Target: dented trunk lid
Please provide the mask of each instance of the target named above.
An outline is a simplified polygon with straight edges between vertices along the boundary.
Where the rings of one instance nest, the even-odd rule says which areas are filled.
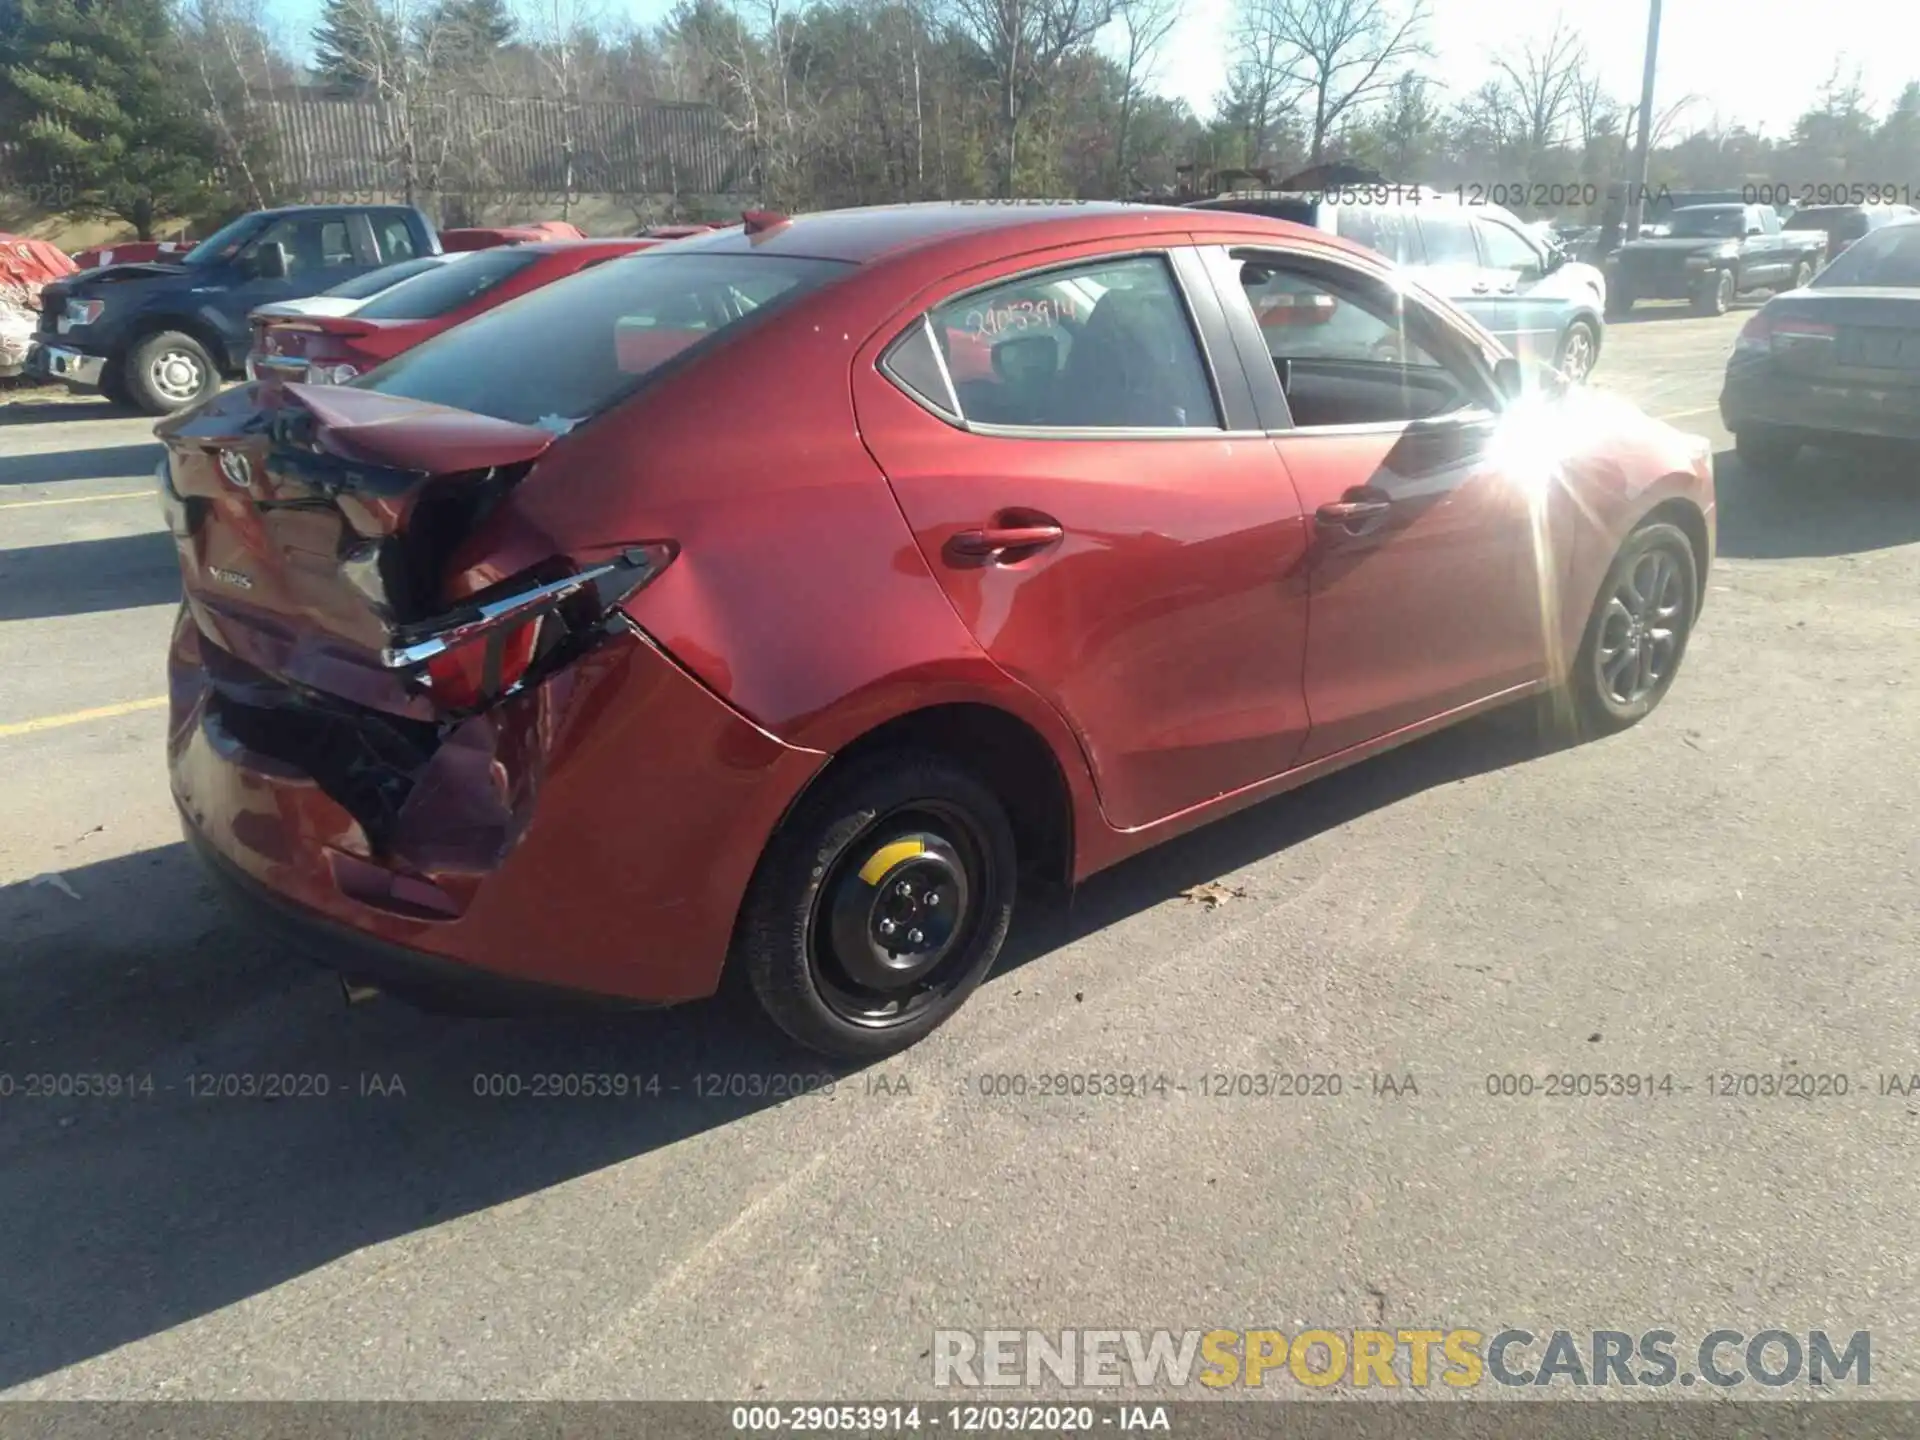
[[[184,595],[204,633],[263,673],[395,714],[431,719],[435,707],[383,657],[401,633],[447,608],[443,585],[450,556],[558,437],[552,431],[366,390],[295,384],[234,390],[203,409],[163,421],[155,430],[168,449],[158,481],[181,562]]]

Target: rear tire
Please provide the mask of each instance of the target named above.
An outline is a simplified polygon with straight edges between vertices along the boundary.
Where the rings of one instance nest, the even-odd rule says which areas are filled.
[[[1631,293],[1623,291],[1609,293],[1604,311],[1608,320],[1619,320],[1627,318],[1631,313],[1635,304],[1635,298]]]
[[[1792,433],[1766,428],[1749,427],[1735,433],[1735,450],[1744,465],[1757,472],[1765,474],[1778,473],[1789,469],[1804,443]]]
[[[1632,727],[1658,706],[1671,686],[1683,659],[1699,601],[1698,572],[1692,547],[1684,532],[1668,522],[1651,522],[1632,532],[1624,541],[1599,590],[1573,670],[1565,685],[1546,699],[1549,729],[1561,737],[1578,740],[1600,737]]]
[[[204,402],[219,390],[220,376],[216,364],[200,342],[183,332],[165,331],[147,337],[135,345],[125,359],[123,381],[133,405],[149,415],[164,416]]]
[[[1790,284],[1785,287],[1782,292],[1804,288],[1810,283],[1814,273],[1812,263],[1803,260],[1796,268]]]
[[[869,756],[826,778],[772,837],[748,889],[729,964],[748,984],[767,1016],[801,1045],[834,1058],[870,1062],[905,1050],[950,1018],[990,971],[1010,927],[1017,877],[1015,838],[1000,799],[970,772],[940,755],[896,751]]]

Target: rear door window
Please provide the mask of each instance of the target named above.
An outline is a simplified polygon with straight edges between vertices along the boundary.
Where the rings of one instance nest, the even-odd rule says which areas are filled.
[[[929,318],[965,419],[978,424],[1058,429],[1219,428],[1221,422],[1204,360],[1181,294],[1164,257],[1142,256],[1053,270],[997,284],[934,308]]]
[[[360,380],[356,386],[523,423],[569,425],[601,413],[678,355],[728,341],[754,319],[855,270],[844,262],[784,256],[700,252],[676,254],[665,247],[628,256],[539,287],[412,348]],[[445,267],[457,271],[484,258],[483,252]]]

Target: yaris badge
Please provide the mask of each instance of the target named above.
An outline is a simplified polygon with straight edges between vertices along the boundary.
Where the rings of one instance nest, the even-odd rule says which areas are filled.
[[[209,566],[207,572],[211,578],[240,589],[247,590],[253,587],[253,580],[243,572],[213,566]]]
[[[250,488],[252,481],[252,469],[250,461],[243,453],[232,450],[222,450],[219,455],[218,463],[222,474],[228,482],[238,488],[245,489]]]

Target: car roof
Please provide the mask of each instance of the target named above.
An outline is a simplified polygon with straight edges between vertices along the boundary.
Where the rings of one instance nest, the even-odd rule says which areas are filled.
[[[1023,249],[1078,241],[1183,234],[1195,226],[1193,214],[1181,207],[1101,201],[1016,201],[929,202],[848,209],[799,215],[751,233],[742,225],[672,241],[672,253],[759,253],[867,264],[907,253],[944,248],[964,250],[995,240],[999,250],[1016,234]],[[1239,214],[1231,222],[1208,220],[1209,229],[1225,223],[1253,234],[1310,236],[1317,244],[1345,244],[1332,237],[1268,217]]]
[[[1713,202],[1677,207],[1670,213],[1674,215],[1704,211],[1742,211],[1751,207],[1741,202]]]

